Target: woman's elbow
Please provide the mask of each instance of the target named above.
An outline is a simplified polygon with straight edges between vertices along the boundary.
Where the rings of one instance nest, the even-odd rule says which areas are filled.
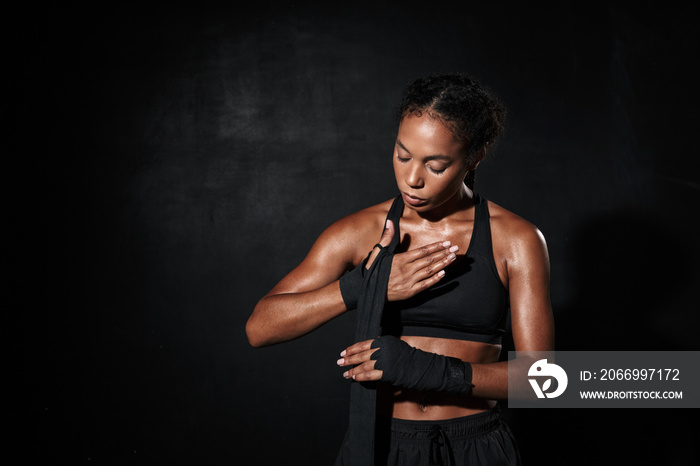
[[[265,339],[263,332],[261,332],[260,326],[256,323],[254,317],[251,316],[247,321],[245,329],[247,338],[249,343],[252,347],[259,348],[265,346],[268,344]]]

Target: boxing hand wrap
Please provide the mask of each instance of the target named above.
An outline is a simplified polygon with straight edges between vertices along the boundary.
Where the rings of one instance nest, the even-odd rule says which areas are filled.
[[[376,361],[374,368],[383,371],[382,380],[390,383],[394,386],[422,391],[440,391],[458,394],[467,394],[471,389],[472,369],[471,364],[455,358],[422,351],[393,336],[386,335],[373,340],[371,348],[379,348],[371,355],[371,359]]]
[[[362,291],[362,286],[364,278],[365,265],[366,261],[363,261],[353,269],[341,277],[339,281],[340,289],[342,297],[347,309],[349,310],[357,308],[359,297]]]
[[[364,260],[353,269],[344,275],[339,280],[339,284],[342,298],[348,310],[356,309],[363,289],[363,283],[365,276],[367,262],[373,251],[371,251]],[[379,244],[375,244],[374,248],[384,249],[384,247]]]

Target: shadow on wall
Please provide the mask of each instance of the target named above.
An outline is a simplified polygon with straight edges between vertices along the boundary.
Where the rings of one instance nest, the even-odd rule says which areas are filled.
[[[691,349],[693,337],[683,338],[688,329],[698,327],[698,314],[693,311],[690,290],[694,245],[684,242],[682,233],[677,231],[677,221],[667,223],[655,213],[645,214],[633,211],[617,211],[590,219],[581,226],[572,242],[575,273],[574,294],[563,309],[555,309],[557,350],[678,350]]]
[[[617,211],[592,218],[582,224],[572,244],[576,273],[573,295],[566,306],[555,308],[556,332],[556,350],[571,351],[672,351],[697,350],[696,338],[692,334],[698,325],[697,305],[692,295],[694,252],[696,247],[678,224],[678,219],[665,220],[657,215],[630,211]],[[695,423],[696,412],[692,409],[572,409],[508,409],[505,417],[511,424],[525,464],[551,465],[620,464],[694,464],[698,454]],[[546,440],[547,449],[543,450],[542,438]],[[661,448],[672,444],[675,448]]]

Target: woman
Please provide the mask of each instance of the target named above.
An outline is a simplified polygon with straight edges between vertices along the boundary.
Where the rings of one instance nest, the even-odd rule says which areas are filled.
[[[393,156],[393,165],[400,196],[340,219],[321,234],[304,260],[259,301],[245,328],[253,347],[278,343],[301,336],[354,307],[366,308],[379,301],[367,318],[381,314],[381,338],[369,337],[343,350],[338,364],[345,369],[344,376],[358,382],[376,382],[377,423],[375,455],[377,464],[517,464],[520,456],[509,429],[501,422],[496,400],[507,398],[507,362],[498,362],[509,307],[515,351],[549,351],[553,349],[553,322],[549,293],[549,268],[547,248],[542,234],[531,224],[474,192],[475,170],[502,131],[505,111],[493,95],[465,75],[445,75],[418,79],[405,90],[399,113],[399,126]],[[347,464],[355,447],[351,435],[338,456],[338,464]]]

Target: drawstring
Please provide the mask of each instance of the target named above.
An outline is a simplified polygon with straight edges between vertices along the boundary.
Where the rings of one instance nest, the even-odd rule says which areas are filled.
[[[444,446],[449,446],[449,441],[443,429],[438,424],[434,424],[428,437],[431,441],[430,446],[430,466],[448,466],[452,464],[451,458],[449,454],[445,461],[442,457],[442,451]],[[447,450],[449,453],[449,448]]]

